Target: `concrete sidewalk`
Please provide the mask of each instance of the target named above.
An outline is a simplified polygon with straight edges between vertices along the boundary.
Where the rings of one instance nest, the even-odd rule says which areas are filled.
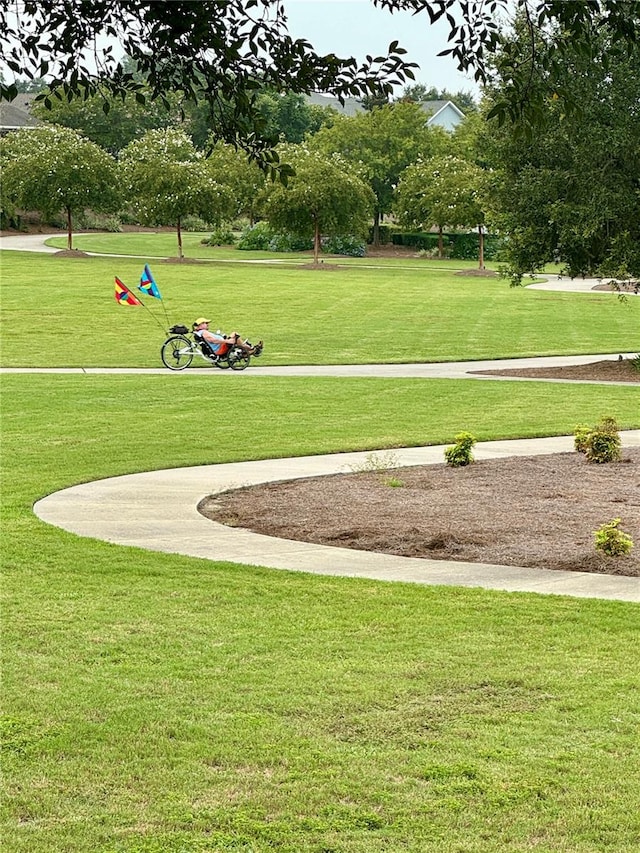
[[[401,364],[360,364],[261,366],[255,359],[248,370],[241,372],[220,370],[210,365],[203,367],[190,367],[184,371],[170,371],[164,367],[144,368],[62,367],[57,368],[19,367],[0,368],[1,373],[87,374],[144,375],[163,374],[169,376],[186,378],[199,376],[218,377],[267,376],[293,377],[298,376],[404,378],[439,378],[493,381],[542,381],[549,382],[594,384],[594,380],[543,379],[536,377],[478,375],[475,371],[511,369],[523,367],[553,367],[584,364],[604,360],[617,360],[620,354],[626,358],[634,358],[635,353],[599,354],[572,356],[554,356],[475,361]],[[633,385],[633,383],[606,381],[606,385]]]
[[[372,453],[366,452],[212,465],[133,474],[75,486],[46,497],[34,505],[35,514],[44,521],[78,535],[141,548],[215,560],[256,565],[292,571],[434,585],[447,585],[640,602],[640,578],[399,557],[272,538],[242,529],[228,528],[204,518],[197,510],[198,503],[207,495],[251,484],[352,471],[368,461]],[[546,454],[573,450],[573,436],[489,442],[477,444],[473,451],[477,459]],[[386,459],[392,453],[394,466],[443,463],[444,446],[399,449],[378,455]],[[621,433],[624,447],[640,447],[640,430]]]

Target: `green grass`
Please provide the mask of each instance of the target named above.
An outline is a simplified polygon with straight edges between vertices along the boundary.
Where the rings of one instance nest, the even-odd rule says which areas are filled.
[[[149,232],[109,233],[94,233],[73,235],[73,249],[89,252],[162,259],[178,257],[178,246],[176,232],[162,231],[157,233]],[[212,247],[201,244],[202,239],[210,236],[210,232],[183,232],[182,237],[184,257],[191,259],[216,260],[279,260],[296,262],[309,261],[308,253],[279,253],[254,251],[250,252],[240,251],[233,247]],[[63,249],[67,248],[66,234],[46,240],[47,245]]]
[[[147,552],[77,537],[42,523],[32,513],[34,500],[71,484],[135,471],[277,456],[448,442],[463,428],[483,439],[563,433],[611,412],[626,429],[640,427],[637,387],[479,381],[240,377],[212,384],[210,376],[177,377],[168,373],[148,376],[2,375],[2,485],[4,769],[3,847],[12,853],[330,853],[525,853],[636,853],[640,825],[637,659],[637,604],[326,578]],[[113,303],[113,263],[105,260],[73,261],[4,252],[2,361],[34,365],[92,356],[96,363],[145,363],[148,335],[135,311]],[[271,327],[296,321],[289,359],[315,346],[312,313],[325,298],[302,280],[271,273],[244,281],[237,265],[219,271],[228,286],[212,287],[200,267],[152,266],[161,286],[192,313],[211,306],[257,325],[265,310]],[[374,329],[383,328],[363,272],[360,279],[321,283],[357,330],[365,305]],[[515,321],[499,291],[491,291],[475,303],[493,347],[509,349]],[[438,327],[449,314],[446,276],[428,308],[442,319],[424,324],[432,353],[446,352]],[[597,319],[573,297],[572,314],[586,352],[601,348]],[[386,306],[411,323],[412,281],[394,272]],[[560,304],[536,314],[537,299],[526,301],[545,328],[528,332],[542,347]],[[482,345],[469,333],[455,345],[466,358]],[[121,277],[133,284],[141,263],[124,260]],[[380,300],[385,290],[372,275],[369,283]],[[625,319],[611,337],[626,341]],[[209,296],[196,306],[193,299],[205,287]],[[620,317],[634,317],[612,299]],[[353,353],[340,341],[344,360]]]
[[[34,500],[68,484],[130,471],[249,458],[449,440],[460,425],[473,427],[481,438],[569,429],[574,420],[592,421],[601,410],[622,412],[625,425],[638,425],[635,389],[543,384],[242,377],[242,383],[211,386],[206,376],[178,384],[169,376],[3,376],[4,557],[5,845],[15,853],[227,851],[474,851],[633,851],[639,812],[635,605],[321,578],[149,553],[76,537],[38,522],[30,510]],[[204,431],[201,410],[243,412],[242,423]]]
[[[67,259],[29,253],[3,252],[1,261],[4,286],[0,344],[4,366],[160,366],[159,349],[171,322],[190,324],[196,316],[205,315],[226,330],[237,329],[252,339],[263,338],[266,343],[262,364],[310,364],[443,361],[552,354],[632,352],[639,346],[640,301],[629,299],[625,305],[608,293],[578,294],[511,289],[504,281],[459,277],[450,271],[426,269],[383,269],[351,268],[337,272],[305,270],[265,265],[151,263],[163,297],[168,316],[159,301],[143,297],[145,308],[116,305],[113,294],[115,274],[135,290],[142,270],[143,259],[113,258]]]

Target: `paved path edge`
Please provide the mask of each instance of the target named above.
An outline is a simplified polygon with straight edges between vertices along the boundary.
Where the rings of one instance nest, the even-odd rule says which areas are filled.
[[[279,539],[217,524],[203,517],[196,508],[205,496],[251,484],[354,471],[378,459],[391,467],[443,462],[444,445],[372,452],[345,453],[178,468],[126,475],[73,486],[45,497],[34,505],[34,513],[43,521],[75,534],[113,543],[219,561],[253,565],[282,570],[433,585],[441,585],[640,602],[640,578],[493,565],[409,558]],[[473,449],[478,460],[517,455],[524,456],[573,451],[573,436],[482,442]],[[620,433],[625,447],[640,447],[640,429]]]

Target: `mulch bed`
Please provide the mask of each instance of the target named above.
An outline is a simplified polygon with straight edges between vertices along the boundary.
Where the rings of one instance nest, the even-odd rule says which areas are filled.
[[[628,359],[620,358],[612,360],[604,360],[582,365],[572,365],[568,366],[531,368],[483,370],[468,372],[480,375],[494,375],[551,379],[595,381],[610,381],[636,383],[640,383],[640,370]]]
[[[454,469],[443,464],[399,469],[385,472],[363,472],[265,484],[236,490],[205,499],[198,508],[208,519],[282,538],[415,557],[564,570],[640,576],[640,448],[624,450],[622,463],[591,464],[579,453],[478,461],[467,467]],[[609,559],[595,550],[594,531],[615,518],[622,518],[620,528],[635,539],[636,545],[628,556]]]

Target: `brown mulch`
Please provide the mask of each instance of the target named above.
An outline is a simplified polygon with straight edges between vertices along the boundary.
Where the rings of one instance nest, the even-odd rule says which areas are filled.
[[[87,253],[81,250],[73,249],[67,249],[63,250],[60,250],[54,253],[54,257],[70,258],[85,259],[90,257]]]
[[[488,269],[481,269],[477,268],[477,269],[460,270],[455,273],[456,276],[469,277],[492,278],[496,278],[499,274],[495,271]]]
[[[575,365],[555,367],[527,368],[496,370],[468,371],[473,374],[484,375],[519,376],[537,378],[594,381],[611,381],[635,383],[640,383],[640,372],[629,359],[605,360],[582,365]]]
[[[640,281],[623,281],[617,283],[615,286],[608,282],[603,282],[596,285],[591,289],[595,291],[602,291],[637,294],[640,292]]]
[[[624,449],[622,463],[589,464],[581,453],[569,453],[546,456],[477,461],[465,468],[452,469],[444,464],[312,478],[254,486],[205,499],[198,508],[207,518],[282,538],[417,557],[566,570],[640,576],[640,448]],[[493,372],[544,377],[638,382],[638,373],[629,374],[630,363],[623,359],[570,367]],[[635,548],[625,557],[607,558],[595,550],[593,530],[616,518],[621,518],[621,529],[635,540]]]
[[[276,537],[405,556],[576,571],[640,576],[640,448],[624,450],[621,463],[589,464],[581,453],[568,453],[545,456],[476,461],[470,466],[454,469],[442,464],[398,469],[384,472],[370,471],[272,483],[235,490],[205,499],[198,508],[209,519]],[[636,544],[629,555],[609,559],[595,550],[594,530],[616,518],[622,518],[620,529],[634,537]]]

